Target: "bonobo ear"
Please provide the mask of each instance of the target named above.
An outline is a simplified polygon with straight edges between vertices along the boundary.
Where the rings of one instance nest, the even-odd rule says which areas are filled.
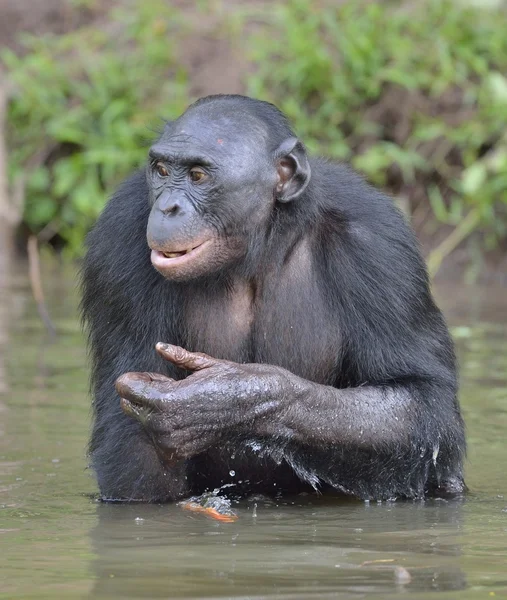
[[[275,152],[276,168],[277,168],[276,199],[280,202],[289,202],[298,198],[306,188],[310,180],[311,170],[307,155],[303,145],[296,137],[292,137],[285,140],[278,148]]]

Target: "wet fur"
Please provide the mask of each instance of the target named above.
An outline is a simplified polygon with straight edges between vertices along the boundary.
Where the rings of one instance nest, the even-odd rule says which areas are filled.
[[[464,490],[462,464],[465,451],[464,429],[457,401],[456,369],[453,348],[446,325],[430,294],[427,275],[414,236],[391,199],[371,187],[347,167],[316,158],[311,160],[312,178],[307,190],[296,202],[275,206],[268,232],[251,231],[247,259],[220,276],[185,284],[170,283],[152,268],[146,238],[146,226],[150,210],[145,171],[134,173],[115,193],[88,238],[83,273],[83,313],[90,339],[94,420],[90,454],[103,497],[166,501],[227,483],[236,483],[239,491],[295,491],[312,488],[333,489],[364,498],[413,497]],[[239,362],[262,362],[279,365],[306,379],[339,388],[383,387],[411,394],[417,401],[416,427],[406,431],[407,442],[377,438],[362,446],[342,439],[316,448],[293,443],[287,436],[268,440],[231,437],[226,448],[214,449],[171,470],[162,464],[141,426],[122,413],[114,387],[115,378],[127,371],[154,371],[180,378],[185,376],[153,351],[158,340]],[[273,147],[291,131],[286,122],[271,109],[256,104],[257,116],[272,123]],[[391,410],[388,403],[376,406],[371,418],[381,423],[383,412]],[[241,288],[233,283],[239,279],[250,283]]]

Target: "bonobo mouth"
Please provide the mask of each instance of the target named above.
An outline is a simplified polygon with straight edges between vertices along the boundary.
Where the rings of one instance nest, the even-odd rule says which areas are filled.
[[[151,260],[152,264],[157,270],[163,274],[172,270],[172,268],[181,266],[191,261],[201,253],[210,242],[210,240],[207,240],[196,245],[192,245],[185,249],[175,250],[163,250],[152,249],[151,256]]]
[[[174,258],[186,254],[196,248],[191,248],[193,249],[180,251],[170,252],[162,252],[163,255],[167,258]]]

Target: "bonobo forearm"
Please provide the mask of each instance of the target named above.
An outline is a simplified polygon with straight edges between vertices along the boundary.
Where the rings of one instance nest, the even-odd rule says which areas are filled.
[[[298,442],[309,444],[371,446],[408,442],[413,423],[417,418],[418,409],[410,392],[402,387],[382,387],[364,386],[355,388],[339,389],[310,382],[297,377],[291,377],[291,384],[287,388],[276,419],[268,420],[259,424],[261,435],[285,437]]]
[[[427,390],[424,384],[407,386],[364,386],[355,388],[337,389],[290,376],[275,416],[261,420],[255,430],[262,442],[262,450],[278,461],[284,459],[301,479],[311,484],[317,489],[324,483],[340,491],[366,499],[382,499],[400,497],[423,497],[427,491],[450,493],[461,492],[464,488],[461,469],[461,459],[464,449],[463,429],[460,417],[453,404],[453,389],[444,387]],[[438,412],[446,418],[436,419],[430,406],[435,400],[441,403]]]

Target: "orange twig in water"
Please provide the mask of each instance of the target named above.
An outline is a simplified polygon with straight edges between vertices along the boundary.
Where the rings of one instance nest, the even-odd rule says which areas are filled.
[[[215,508],[202,506],[195,502],[184,502],[180,504],[183,509],[191,511],[205,514],[210,517],[216,520],[223,522],[235,522],[238,518],[238,516],[232,513],[226,514],[221,513]]]

